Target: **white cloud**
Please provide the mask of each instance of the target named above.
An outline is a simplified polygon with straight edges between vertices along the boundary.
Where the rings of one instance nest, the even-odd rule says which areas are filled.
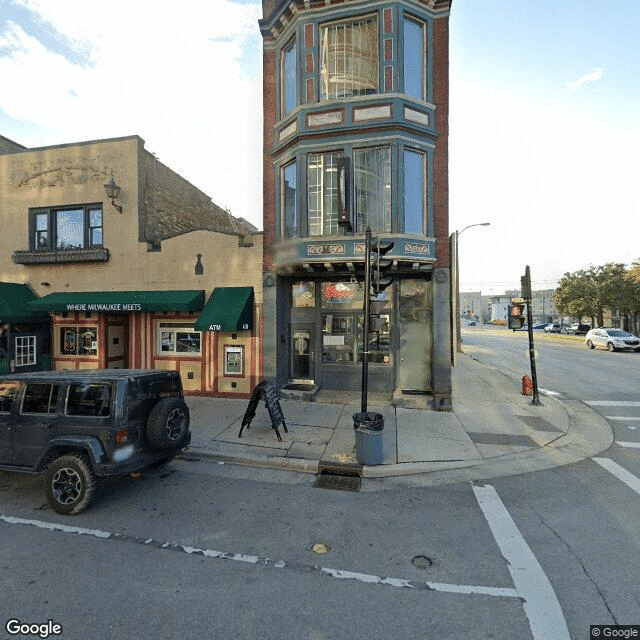
[[[567,86],[570,90],[574,91],[586,84],[596,82],[602,79],[604,74],[604,70],[602,66],[596,66],[592,71],[570,81]]]
[[[38,17],[28,28],[9,21],[0,30],[0,108],[12,119],[30,122],[50,130],[49,140],[16,140],[30,147],[136,134],[145,139],[147,149],[156,153],[159,159],[213,198],[214,202],[262,227],[262,155],[261,40],[257,23],[261,13],[260,3],[241,4],[227,0],[191,0],[178,6],[173,0],[112,0],[108,5],[80,0],[18,0]],[[64,47],[56,48],[45,34],[33,30],[38,21],[62,35]],[[64,56],[65,47],[84,57],[83,64]],[[242,57],[247,53],[253,57],[249,62]]]

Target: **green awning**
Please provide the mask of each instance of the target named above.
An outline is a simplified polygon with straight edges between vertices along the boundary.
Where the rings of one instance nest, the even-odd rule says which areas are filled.
[[[49,321],[48,315],[30,307],[29,303],[38,299],[36,295],[31,288],[27,284],[5,283],[0,283],[0,324],[11,323],[30,322]]]
[[[204,290],[166,290],[164,291],[117,291],[95,292],[64,292],[52,293],[28,304],[32,310],[60,311],[91,311],[111,313],[172,311],[180,311],[192,313],[201,310],[204,304]]]
[[[232,332],[253,330],[253,314],[254,292],[252,287],[216,287],[195,324],[196,331],[211,331]]]

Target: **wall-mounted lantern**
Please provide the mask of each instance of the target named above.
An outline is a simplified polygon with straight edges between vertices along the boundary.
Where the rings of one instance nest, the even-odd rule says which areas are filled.
[[[111,203],[121,214],[123,210],[123,207],[115,203],[114,200],[119,197],[121,190],[121,186],[117,185],[113,177],[112,177],[109,183],[105,184],[104,186],[107,197],[111,199]]]

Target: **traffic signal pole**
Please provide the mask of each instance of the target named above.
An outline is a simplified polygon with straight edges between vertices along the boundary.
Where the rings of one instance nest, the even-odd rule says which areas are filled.
[[[367,410],[368,365],[369,361],[369,333],[370,311],[371,264],[371,241],[372,235],[370,226],[367,226],[365,237],[365,260],[364,289],[365,293],[364,298],[364,307],[363,312],[364,318],[363,323],[362,380],[361,403],[361,412],[366,414]]]
[[[531,371],[532,389],[533,393],[531,405],[543,405],[539,398],[535,357],[533,330],[532,295],[531,288],[530,268],[527,264],[525,274],[521,279],[522,289],[522,297],[526,300],[527,312],[528,335],[529,341],[529,354]]]

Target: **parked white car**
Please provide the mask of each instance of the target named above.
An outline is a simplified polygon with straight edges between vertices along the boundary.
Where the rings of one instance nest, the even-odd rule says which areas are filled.
[[[599,328],[592,329],[586,334],[585,339],[586,346],[590,349],[597,347],[602,347],[606,348],[611,352],[624,349],[631,349],[640,352],[640,338],[623,330],[614,328]]]

